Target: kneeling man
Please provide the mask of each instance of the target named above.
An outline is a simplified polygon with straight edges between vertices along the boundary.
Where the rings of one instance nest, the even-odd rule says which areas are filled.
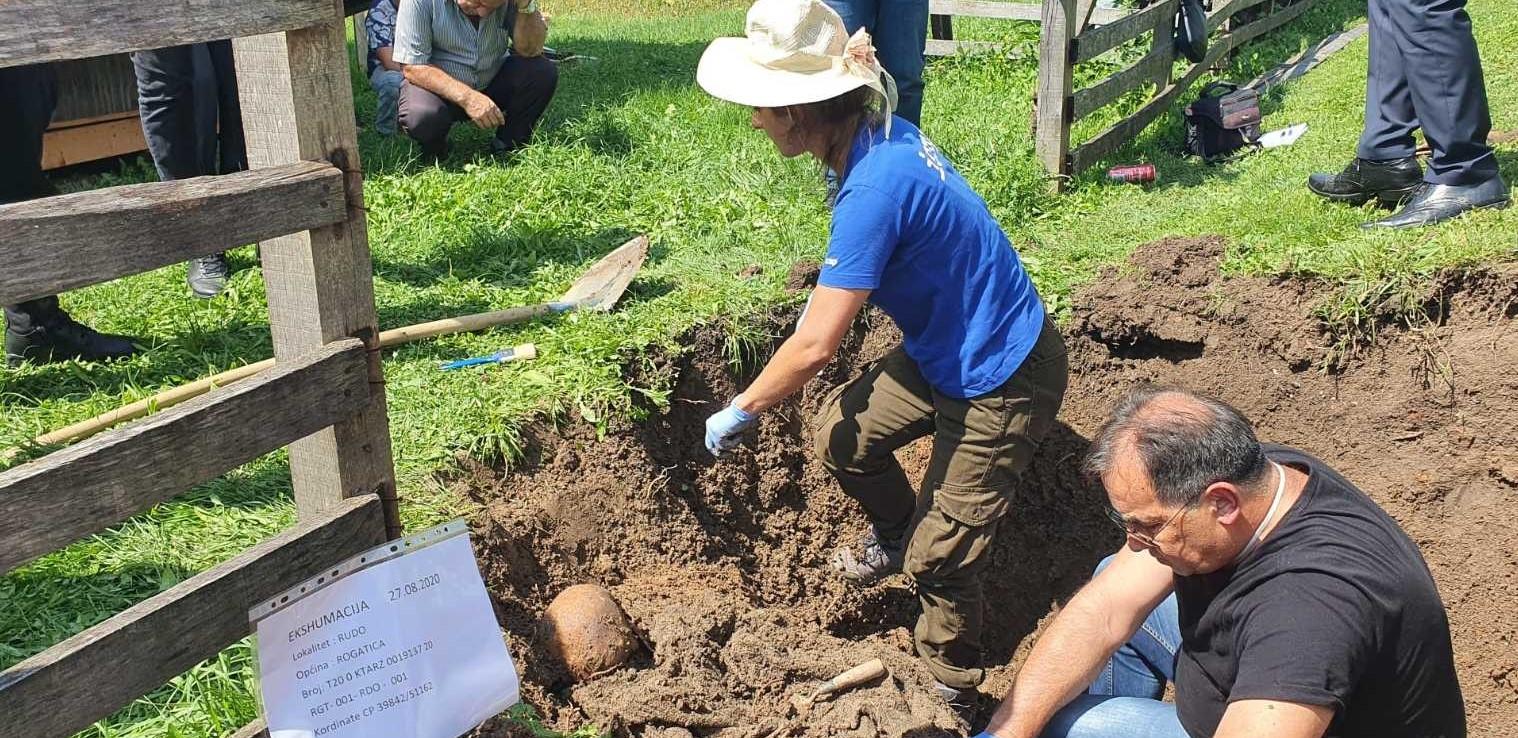
[[[553,96],[557,83],[557,67],[543,55],[547,26],[535,0],[406,0],[399,9],[391,58],[402,66],[404,77],[398,100],[398,124],[422,146],[424,155],[435,158],[447,155],[447,134],[454,123],[468,119],[478,126],[497,130],[491,147],[498,153],[509,152],[525,144]]]
[[[1143,738],[1374,736],[1378,738],[1465,738],[1466,724],[1444,607],[1419,549],[1390,516],[1340,474],[1302,451],[1258,443],[1248,419],[1223,402],[1177,390],[1143,389],[1121,403],[1095,440],[1085,468],[1108,492],[1111,516],[1126,534],[1126,544],[1059,613],[1039,640],[983,736],[1033,738],[1038,735]],[[1175,703],[1160,701],[1167,680],[1175,683]]]

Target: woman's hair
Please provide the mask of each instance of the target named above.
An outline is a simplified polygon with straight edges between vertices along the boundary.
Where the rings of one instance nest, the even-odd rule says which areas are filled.
[[[827,143],[827,160],[823,162],[824,166],[835,158],[835,153],[841,150],[846,151],[851,144],[855,132],[861,127],[872,127],[883,125],[886,115],[883,109],[881,94],[867,86],[861,86],[845,93],[822,101],[786,106],[787,114],[793,118],[795,130],[823,135]]]

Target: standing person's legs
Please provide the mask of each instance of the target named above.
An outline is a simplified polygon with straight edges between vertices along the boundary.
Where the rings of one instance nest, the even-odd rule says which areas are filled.
[[[1187,734],[1179,723],[1174,704],[1161,701],[1166,683],[1174,679],[1175,658],[1181,642],[1176,599],[1172,593],[1149,615],[1130,641],[1118,650],[1104,667],[1087,692],[1059,711],[1043,732],[1043,738],[1186,738]],[[1095,570],[1099,572],[1112,561],[1108,556]]]
[[[375,128],[378,133],[387,136],[393,136],[397,131],[397,107],[400,90],[405,78],[401,72],[377,66],[370,77],[370,82],[377,95],[377,103],[375,119]]]
[[[501,68],[484,91],[500,108],[505,118],[505,124],[496,130],[497,151],[512,151],[526,144],[530,138],[536,125],[546,110],[556,90],[558,78],[558,67],[545,56],[523,57],[512,55],[504,61]]]
[[[43,139],[56,105],[56,73],[50,64],[0,68],[0,108],[7,111],[0,121],[0,203],[11,203],[55,194],[55,190],[42,174]],[[136,350],[129,338],[99,333],[79,323],[62,310],[55,295],[4,306],[4,350],[8,367],[28,360],[41,362],[72,358],[92,360],[130,356]]]
[[[148,148],[161,180],[166,181],[200,176],[205,173],[201,149],[203,142],[197,127],[194,54],[192,44],[134,52],[131,56],[136,77],[140,117]]]
[[[449,131],[454,123],[465,116],[462,109],[433,93],[408,82],[401,84],[397,105],[399,127],[420,144],[424,156],[438,158],[445,156],[448,148],[447,139]]]
[[[1433,152],[1424,180],[1433,184],[1454,185],[1477,185],[1498,177],[1497,159],[1487,143],[1491,120],[1481,63],[1464,0],[1379,0],[1400,51],[1416,117]]]
[[[245,138],[239,98],[232,41],[220,40],[206,43],[213,68],[218,106],[218,172],[224,174],[248,169]]]
[[[1046,318],[1035,346],[1016,373],[998,389],[975,398],[957,399],[934,393],[936,427],[933,450],[917,505],[917,518],[906,550],[905,569],[916,583],[923,610],[913,634],[917,649],[940,684],[962,693],[979,685],[984,677],[981,648],[983,614],[982,573],[998,521],[1010,510],[1015,486],[1044,437],[1052,429],[1066,389],[1068,374],[1066,350],[1057,328]]]
[[[896,81],[898,92],[898,106],[894,113],[915,125],[920,125],[924,89],[922,77],[925,66],[925,47],[929,16],[929,0],[880,0],[872,33],[880,62]]]
[[[1396,38],[1397,30],[1391,25],[1386,7],[1388,0],[1369,0],[1368,11],[1369,39],[1370,44],[1364,124],[1356,155],[1363,159],[1377,161],[1413,157],[1415,149],[1414,130],[1419,126],[1408,81],[1406,64]]]

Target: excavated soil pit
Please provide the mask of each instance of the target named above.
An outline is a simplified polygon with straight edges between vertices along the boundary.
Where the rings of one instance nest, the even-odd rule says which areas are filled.
[[[755,440],[718,463],[702,448],[703,420],[750,378],[731,376],[717,330],[696,331],[683,357],[646,360],[628,371],[633,384],[673,378],[672,406],[645,423],[615,427],[601,438],[583,424],[535,427],[524,459],[509,470],[474,468],[456,483],[484,507],[474,524],[483,570],[524,675],[524,697],[562,730],[590,722],[619,736],[758,738],[780,728],[789,736],[957,736],[954,716],[930,693],[931,678],[910,654],[916,599],[902,576],[862,590],[848,586],[827,570],[827,552],[863,532],[863,519],[811,457],[808,420],[824,392],[894,346],[899,338],[887,319],[874,317],[849,337],[836,362],[789,404],[765,416]],[[1329,374],[1318,369],[1329,340],[1312,312],[1323,288],[1302,279],[1219,278],[1220,239],[1172,239],[1141,247],[1123,269],[1110,270],[1077,296],[1066,334],[1072,357],[1072,383],[1056,432],[1045,443],[999,533],[987,582],[987,706],[1006,689],[1042,619],[1085,580],[1095,563],[1120,543],[1101,513],[1102,496],[1074,471],[1091,434],[1122,391],[1144,381],[1179,384],[1222,396],[1253,417],[1264,439],[1298,446],[1337,466],[1398,518],[1423,549],[1449,609],[1473,736],[1518,736],[1518,527],[1512,523],[1518,502],[1518,271],[1508,269],[1442,275],[1428,294],[1426,326],[1384,326],[1378,344]],[[582,581],[606,585],[630,617],[646,648],[625,667],[574,686],[530,647],[534,621],[557,592]],[[787,699],[864,660],[884,659],[892,676],[819,705],[805,718],[787,722]],[[928,450],[919,442],[899,454],[909,473],[921,473]]]

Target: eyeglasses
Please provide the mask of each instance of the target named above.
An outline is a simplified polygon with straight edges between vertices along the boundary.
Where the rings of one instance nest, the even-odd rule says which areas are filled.
[[[1127,537],[1131,538],[1147,548],[1157,548],[1156,537],[1193,507],[1189,506],[1182,506],[1168,519],[1152,531],[1143,530],[1149,526],[1137,526],[1111,507],[1107,507],[1107,514],[1109,518]]]

